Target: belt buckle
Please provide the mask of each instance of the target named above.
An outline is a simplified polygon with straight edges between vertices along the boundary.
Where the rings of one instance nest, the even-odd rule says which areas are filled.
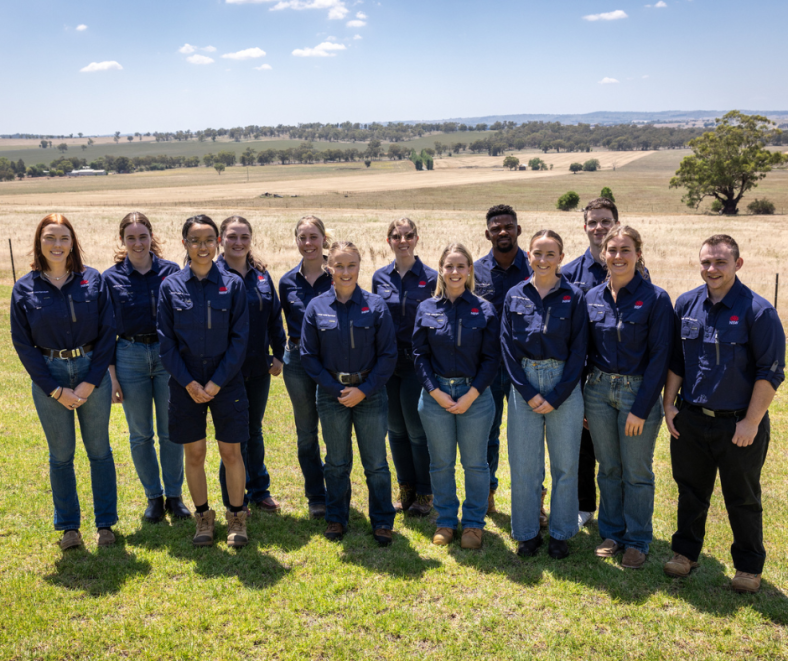
[[[338,374],[337,372],[338,381],[343,385],[350,385],[350,379],[351,373],[340,372]]]
[[[701,408],[702,412],[706,415],[713,418],[716,417],[715,412],[712,410],[702,407]]]
[[[64,351],[69,351],[67,350],[61,349],[56,352],[58,358],[61,359],[66,359],[66,357],[62,355]]]

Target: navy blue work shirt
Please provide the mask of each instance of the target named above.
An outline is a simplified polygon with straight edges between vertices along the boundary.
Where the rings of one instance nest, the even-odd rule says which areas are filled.
[[[388,309],[381,297],[366,291],[357,286],[347,304],[338,302],[333,285],[330,290],[314,298],[307,307],[302,325],[300,351],[302,367],[317,384],[338,398],[347,386],[340,384],[329,372],[356,373],[370,370],[364,381],[357,386],[368,397],[383,388],[395,370],[397,359],[395,329]]]
[[[86,266],[81,273],[72,273],[60,290],[52,284],[38,271],[32,271],[19,279],[13,287],[10,312],[12,341],[22,363],[36,385],[48,394],[58,387],[47,366],[44,356],[38,348],[61,350],[73,350],[92,343],[91,367],[84,381],[98,387],[101,383],[114,356],[115,334],[115,322],[112,302],[106,282],[97,270]]]
[[[188,265],[161,282],[157,329],[159,335],[162,364],[178,383],[184,387],[195,380],[187,368],[184,357],[192,359],[223,357],[210,380],[221,388],[239,372],[243,364],[249,337],[249,315],[244,284],[238,276],[221,270],[214,263],[204,280],[198,280]]]
[[[485,256],[479,259],[474,263],[475,293],[493,304],[494,308],[499,319],[502,313],[505,296],[512,287],[528,279],[532,274],[527,253],[518,246],[516,258],[508,269],[504,269],[498,265],[492,250]]]
[[[425,390],[431,392],[440,386],[435,376],[473,379],[471,384],[480,394],[491,384],[500,365],[499,320],[491,303],[466,289],[453,303],[446,297],[433,297],[423,302],[417,310],[412,341],[415,369]]]
[[[115,314],[116,330],[117,335],[139,335],[156,333],[156,324],[158,300],[160,284],[165,277],[179,271],[180,267],[174,262],[159,258],[151,253],[152,262],[150,270],[143,274],[137,272],[128,257],[107,269],[103,274],[109,288]]]
[[[249,338],[242,370],[244,378],[252,378],[268,373],[272,363],[269,357],[269,346],[273,354],[279,361],[283,361],[286,339],[282,321],[281,307],[272,278],[267,270],[263,272],[251,266],[244,277],[229,267],[223,256],[220,256],[216,263],[219,269],[236,275],[242,279],[245,287],[249,314]]]
[[[308,305],[315,297],[328,291],[332,285],[331,275],[326,271],[318,277],[312,286],[301,272],[303,260],[299,265],[286,273],[279,280],[279,296],[287,325],[288,334],[291,340],[300,340],[304,314]]]
[[[372,279],[372,292],[382,297],[387,305],[396,329],[397,344],[399,349],[411,350],[413,330],[417,308],[423,301],[433,296],[437,282],[437,271],[423,264],[417,256],[416,261],[402,279],[396,269],[396,261],[376,271]]]
[[[676,332],[670,369],[683,379],[681,391],[685,401],[716,411],[727,411],[747,409],[756,380],[767,380],[776,390],[784,379],[785,357],[785,335],[778,314],[770,303],[743,284],[737,277],[731,289],[719,303],[715,304],[708,298],[706,284],[680,296],[675,304]]]
[[[576,286],[586,293],[591,289],[605,282],[607,275],[607,266],[594,259],[589,248],[580,256],[560,268],[561,274],[566,277],[567,281]]]
[[[571,285],[562,274],[557,286],[542,299],[531,279],[512,288],[508,293],[504,303],[501,324],[501,341],[504,363],[514,386],[527,403],[540,392],[529,383],[522,365],[522,359],[542,360],[553,359],[565,362],[561,379],[552,391],[544,395],[544,399],[556,409],[567,399],[579,382],[585,365],[588,336],[588,317],[583,293],[580,289]]]
[[[619,290],[616,302],[607,283],[596,286],[586,295],[590,323],[589,364],[606,373],[644,377],[630,413],[646,420],[664,385],[671,356],[674,331],[673,307],[669,296],[665,291],[646,280],[636,271],[632,280]]]

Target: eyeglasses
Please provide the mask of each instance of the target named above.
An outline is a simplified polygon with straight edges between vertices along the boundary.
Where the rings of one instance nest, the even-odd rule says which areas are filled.
[[[214,247],[217,242],[216,238],[210,238],[205,240],[193,239],[187,239],[186,241],[189,246],[193,248],[200,247]]]
[[[391,234],[389,238],[394,241],[413,241],[416,236],[415,232],[411,232],[403,235],[397,234]]]
[[[616,222],[613,220],[606,219],[601,221],[587,221],[587,227],[591,229],[596,228],[598,225],[605,229],[611,229]]]

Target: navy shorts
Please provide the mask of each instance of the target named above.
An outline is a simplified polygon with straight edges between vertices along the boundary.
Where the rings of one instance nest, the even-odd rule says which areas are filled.
[[[240,370],[230,381],[223,386],[213,400],[207,403],[200,404],[194,401],[186,389],[170,376],[169,383],[169,436],[171,441],[177,444],[188,444],[207,438],[207,414],[210,410],[215,429],[216,440],[226,443],[240,443],[249,441],[249,431],[248,400],[242,375]],[[197,382],[203,382],[196,377]]]

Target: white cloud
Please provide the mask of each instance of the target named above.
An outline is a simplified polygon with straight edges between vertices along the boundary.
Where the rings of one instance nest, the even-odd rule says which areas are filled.
[[[619,82],[617,79],[608,77],[604,77],[603,79],[599,81],[599,84],[618,84]]]
[[[328,9],[328,18],[338,20],[344,19],[349,12],[344,0],[280,0],[270,9],[274,11],[288,9],[298,10],[298,11],[310,9]],[[277,0],[225,0],[227,4],[260,4],[274,2]]]
[[[362,36],[358,34],[357,34],[352,38],[355,40],[361,40],[362,38]]]
[[[112,70],[121,70],[124,68],[116,61],[105,61],[101,62],[93,62],[79,70],[81,72],[94,72]]]
[[[182,54],[189,54],[194,53],[197,49],[198,48],[187,43],[185,43],[182,47],[178,49],[178,52]]]
[[[215,61],[211,58],[203,55],[196,54],[190,56],[185,59],[190,63],[198,65],[205,65],[213,63]]]
[[[270,64],[263,64],[257,67],[252,67],[256,70],[271,70],[272,68]]]
[[[356,17],[357,18],[362,20],[366,20],[368,18],[367,15],[362,12],[357,12]]]
[[[602,20],[606,21],[617,20],[621,19],[628,18],[628,15],[622,10],[616,10],[611,12],[606,12],[598,14],[593,14],[584,16],[583,19],[587,21],[597,21]]]
[[[201,49],[202,50],[206,52],[215,52],[217,49],[214,47],[210,45],[206,47]]]
[[[348,21],[346,25],[347,27],[358,28],[366,26],[366,22],[361,20],[353,19],[355,20]]]
[[[642,79],[649,79],[650,76],[648,75],[644,75],[643,74]]]
[[[88,26],[84,24],[81,24],[76,27],[76,31],[84,31],[88,29]]]
[[[255,59],[266,55],[265,51],[257,47],[253,47],[233,53],[227,53],[222,55],[221,57],[226,59],[239,60]]]
[[[336,55],[336,53],[331,51],[339,51],[346,50],[346,45],[325,41],[313,48],[298,49],[292,50],[292,55],[298,57],[332,57]]]

